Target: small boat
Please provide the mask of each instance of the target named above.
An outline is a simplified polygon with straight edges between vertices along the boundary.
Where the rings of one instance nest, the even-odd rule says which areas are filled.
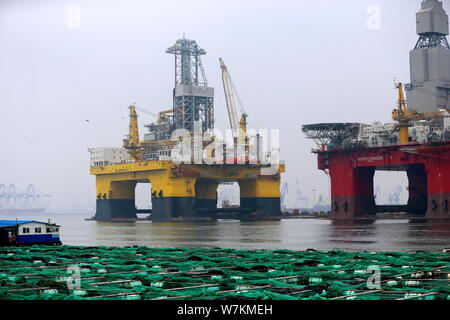
[[[57,245],[61,244],[59,230],[60,226],[49,222],[43,222],[31,220],[0,220],[0,246],[15,245],[25,245],[44,244]]]

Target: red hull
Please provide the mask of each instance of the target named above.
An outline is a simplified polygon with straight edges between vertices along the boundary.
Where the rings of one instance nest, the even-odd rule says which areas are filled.
[[[354,150],[315,151],[318,155],[318,168],[324,170],[328,170],[331,178],[332,218],[337,219],[344,219],[374,216],[378,212],[375,203],[373,185],[373,178],[376,170],[406,171],[409,179],[409,199],[407,209],[410,213],[422,215],[429,219],[450,219],[450,142],[444,143],[420,144],[413,144],[398,146],[378,147]]]

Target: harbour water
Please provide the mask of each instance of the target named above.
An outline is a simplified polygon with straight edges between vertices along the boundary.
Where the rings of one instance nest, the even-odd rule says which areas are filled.
[[[369,224],[342,223],[337,224],[328,220],[308,219],[288,219],[280,221],[260,222],[242,222],[234,220],[220,220],[216,222],[200,223],[153,223],[149,221],[141,221],[130,223],[84,221],[93,214],[45,214],[25,215],[2,215],[1,219],[26,219],[44,221],[50,218],[52,222],[61,225],[61,237],[64,244],[69,245],[92,246],[131,246],[201,248],[270,249],[305,250],[311,248],[318,250],[326,250],[341,249],[355,251],[404,251],[408,252],[423,251],[440,251],[450,247],[450,222],[410,222],[406,220],[379,220]]]

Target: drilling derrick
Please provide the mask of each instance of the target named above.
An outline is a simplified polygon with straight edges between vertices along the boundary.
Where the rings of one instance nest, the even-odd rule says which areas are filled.
[[[173,105],[174,125],[175,129],[185,129],[191,132],[194,132],[196,121],[200,125],[199,129],[205,132],[214,127],[214,115],[213,111],[214,103],[214,89],[208,86],[201,60],[201,56],[206,54],[206,51],[198,46],[194,40],[180,39],[172,46],[165,51],[175,56],[175,86],[173,90]]]

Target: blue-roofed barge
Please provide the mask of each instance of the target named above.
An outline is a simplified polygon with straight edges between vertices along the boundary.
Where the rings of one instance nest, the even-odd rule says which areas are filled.
[[[26,245],[43,244],[50,245],[52,244],[57,245],[61,244],[59,230],[60,226],[49,222],[43,222],[31,220],[0,220],[0,246],[17,245]]]

